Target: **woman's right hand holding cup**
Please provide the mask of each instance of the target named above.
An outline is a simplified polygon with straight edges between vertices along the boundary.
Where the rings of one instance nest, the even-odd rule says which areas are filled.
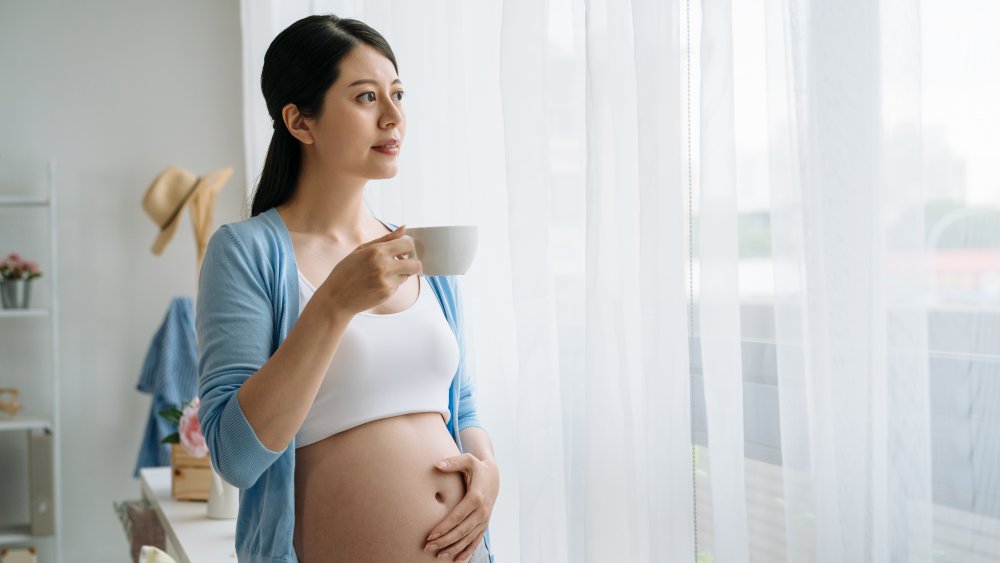
[[[377,306],[390,298],[411,275],[421,274],[421,262],[415,258],[413,238],[403,236],[406,228],[404,224],[392,232],[360,245],[337,264],[316,293],[324,292],[337,311],[351,316]]]

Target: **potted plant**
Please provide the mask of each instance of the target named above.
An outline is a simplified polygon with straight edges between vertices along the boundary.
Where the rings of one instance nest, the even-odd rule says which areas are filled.
[[[167,436],[160,442],[171,444],[171,464],[172,468],[171,495],[174,499],[185,500],[208,500],[210,486],[212,477],[207,445],[201,432],[197,414],[201,403],[197,397],[181,407],[168,407],[159,411],[159,415],[172,424],[177,425],[178,431]]]
[[[167,420],[178,427],[178,431],[167,436],[160,443],[171,443],[172,487],[172,497],[176,499],[189,500],[208,500],[207,517],[217,519],[233,519],[238,516],[239,490],[223,480],[211,465],[206,442],[200,430],[200,424],[197,417],[201,402],[197,397],[180,409],[173,407],[163,409],[158,413]]]
[[[42,275],[36,262],[24,260],[16,253],[10,253],[5,260],[0,261],[0,293],[3,308],[28,308],[30,300],[30,282]]]

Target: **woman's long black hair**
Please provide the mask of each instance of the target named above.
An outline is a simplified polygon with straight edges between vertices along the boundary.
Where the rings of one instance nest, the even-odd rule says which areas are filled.
[[[398,73],[395,57],[388,43],[382,35],[361,21],[342,18],[330,14],[309,16],[295,22],[275,37],[266,52],[261,77],[261,88],[274,129],[259,182],[254,193],[251,210],[253,216],[286,202],[293,194],[299,177],[301,162],[301,145],[286,128],[281,109],[291,102],[305,117],[317,117],[321,111],[325,93],[338,77],[340,61],[360,42],[371,46],[389,59]]]

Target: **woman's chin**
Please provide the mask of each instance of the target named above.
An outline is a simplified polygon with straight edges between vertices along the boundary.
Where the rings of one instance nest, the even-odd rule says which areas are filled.
[[[389,179],[395,177],[398,172],[398,166],[394,166],[390,167],[380,167],[372,172],[369,176],[370,179],[375,180]]]

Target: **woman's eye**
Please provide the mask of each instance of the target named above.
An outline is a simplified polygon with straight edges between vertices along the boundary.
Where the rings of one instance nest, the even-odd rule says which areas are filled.
[[[359,99],[362,99],[367,102],[372,102],[376,101],[376,96],[374,92],[368,91],[358,96]],[[405,92],[401,90],[393,93],[397,100],[402,101]]]

